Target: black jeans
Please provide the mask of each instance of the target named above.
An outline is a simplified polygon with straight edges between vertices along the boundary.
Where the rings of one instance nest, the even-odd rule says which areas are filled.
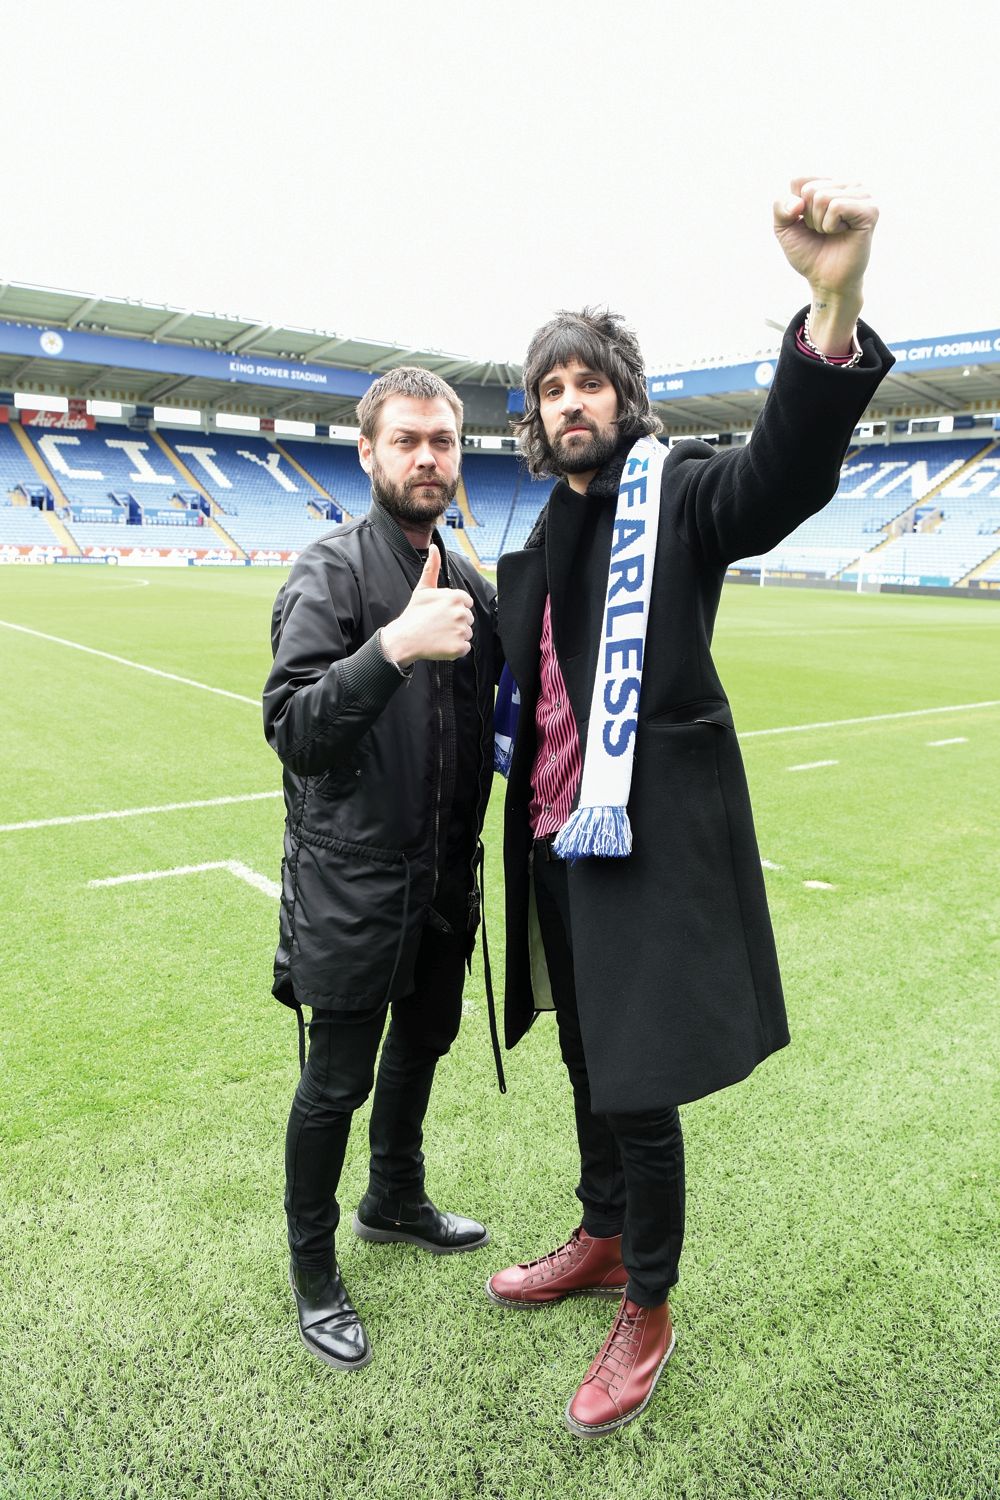
[[[416,961],[414,991],[388,1005],[362,1012],[312,1010],[308,1059],[292,1103],[286,1136],[286,1209],[289,1245],[294,1262],[305,1271],[331,1268],[340,1213],[336,1196],[354,1111],[364,1103],[372,1088],[377,1053],[389,1008],[391,1020],[379,1064],[369,1128],[370,1156],[369,1192],[377,1196],[389,1217],[398,1217],[397,1203],[424,1201],[423,1123],[438,1059],[447,1053],[459,1030],[465,965],[466,937],[444,934],[425,927]]]
[[[595,1115],[591,1109],[588,1073],[579,1021],[574,978],[566,863],[544,858],[544,850],[536,845],[533,868],[537,909],[556,1010],[560,1048],[572,1085],[582,1172],[576,1192],[583,1207],[583,1226],[588,1234],[599,1236],[622,1234],[622,1258],[629,1275],[627,1296],[648,1308],[662,1304],[676,1280],[683,1241],[685,1193],[683,1142],[678,1108],[672,1105],[654,1112]]]

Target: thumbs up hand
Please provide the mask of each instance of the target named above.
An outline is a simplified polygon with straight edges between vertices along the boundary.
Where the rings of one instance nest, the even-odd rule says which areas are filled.
[[[404,669],[417,660],[451,661],[467,655],[471,649],[473,630],[473,600],[466,591],[438,587],[442,556],[433,542],[420,576],[404,612],[381,630],[381,648],[387,658]]]
[[[441,556],[437,547],[431,543],[416,589],[437,589],[441,563]]]

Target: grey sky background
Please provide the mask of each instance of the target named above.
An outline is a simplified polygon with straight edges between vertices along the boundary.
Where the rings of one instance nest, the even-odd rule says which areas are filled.
[[[806,298],[772,238],[771,203],[798,171],[864,179],[883,208],[867,285],[866,315],[889,340],[996,327],[1000,199],[995,170],[1000,121],[995,4],[842,3],[574,3],[369,0],[358,4],[232,0],[75,4],[49,0],[44,6],[0,8],[0,110],[5,148],[0,205],[0,278],[135,298],[496,359],[520,360],[532,329],[557,307],[609,302],[637,326],[650,371],[700,356],[746,354],[775,342],[764,318],[785,321]]]

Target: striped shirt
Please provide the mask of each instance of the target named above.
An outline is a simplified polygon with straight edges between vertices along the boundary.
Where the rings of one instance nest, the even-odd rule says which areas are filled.
[[[554,834],[568,819],[572,811],[581,775],[581,752],[575,721],[553,644],[550,598],[546,597],[540,645],[540,687],[535,713],[538,748],[531,774],[532,797],[529,807],[529,820],[534,837],[544,837]]]

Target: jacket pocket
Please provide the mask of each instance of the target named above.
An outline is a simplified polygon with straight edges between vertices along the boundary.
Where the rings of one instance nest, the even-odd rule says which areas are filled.
[[[402,852],[375,848],[302,831],[297,852],[295,901],[290,946],[290,964],[296,996],[304,1003],[348,1010],[378,1004],[389,998],[409,925],[410,869]]]
[[[648,716],[640,722],[653,728],[680,726],[699,724],[712,724],[722,728],[734,729],[734,723],[730,706],[726,701],[717,699],[705,699],[690,702]]]

